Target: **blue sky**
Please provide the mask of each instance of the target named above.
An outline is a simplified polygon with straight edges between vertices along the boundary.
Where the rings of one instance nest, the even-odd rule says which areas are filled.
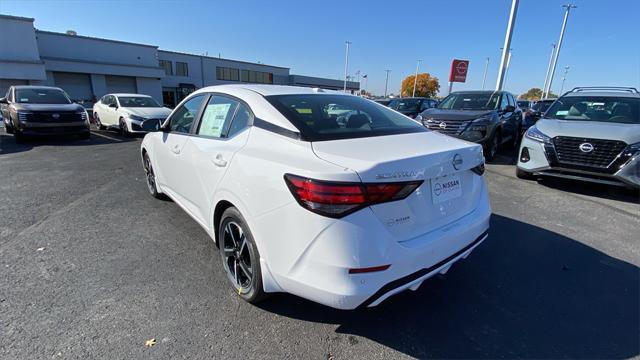
[[[302,1],[287,0],[277,1],[70,1],[0,0],[0,13],[35,18],[35,26],[39,29],[62,32],[72,29],[83,35],[156,45],[163,49],[212,55],[289,67],[294,74],[339,78],[343,76],[345,39],[351,41],[349,73],[359,70],[369,76],[368,89],[380,95],[384,88],[385,69],[391,69],[388,92],[397,92],[402,78],[414,72],[417,59],[422,59],[421,72],[429,72],[440,79],[441,91],[445,91],[451,58],[470,59],[469,75],[465,84],[455,83],[454,89],[476,89],[481,87],[485,58],[490,57],[487,88],[495,85],[511,0],[336,1],[332,0]],[[564,66],[571,67],[564,87],[599,85],[640,86],[640,41],[638,37],[638,22],[640,18],[640,0],[573,0],[578,8],[572,11],[559,61],[553,91],[559,92]],[[568,0],[521,0],[512,43],[513,54],[505,88],[518,94],[532,87],[542,87],[552,43],[557,42],[564,10],[561,5]]]

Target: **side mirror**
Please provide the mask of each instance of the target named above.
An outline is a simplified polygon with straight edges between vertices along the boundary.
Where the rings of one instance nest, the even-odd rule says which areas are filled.
[[[112,103],[108,105],[110,108],[114,108],[117,109],[117,104],[113,103]]]
[[[161,124],[160,120],[156,119],[149,119],[151,120],[146,120],[142,122],[141,127],[143,131],[148,132],[156,132],[161,130]]]
[[[0,97],[0,104],[8,104],[8,99],[7,101],[6,97],[2,97],[1,99]]]

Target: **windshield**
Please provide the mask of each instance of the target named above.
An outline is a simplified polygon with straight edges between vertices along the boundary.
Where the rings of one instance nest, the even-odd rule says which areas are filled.
[[[535,103],[532,107],[533,110],[538,111],[544,113],[550,106],[553,102],[553,100],[551,101],[539,101]]]
[[[392,99],[388,105],[388,107],[394,109],[394,110],[403,111],[407,110],[412,111],[418,110],[420,99]]]
[[[134,97],[118,96],[118,100],[121,107],[161,107],[158,102],[156,102],[153,98],[149,97]]]
[[[266,99],[277,109],[301,132],[303,139],[310,141],[319,141],[399,134],[428,131],[420,124],[392,110],[368,100],[354,96],[319,94],[302,94],[298,95],[281,95],[267,96]],[[340,113],[335,112],[336,105],[341,109]]]
[[[455,110],[494,110],[498,108],[500,97],[500,93],[453,93],[446,97],[437,107],[438,109]]]
[[[545,118],[550,118],[568,120],[591,121],[621,123],[636,124],[640,124],[640,98],[605,96],[568,96],[557,99],[545,114]]]
[[[70,100],[64,92],[58,89],[30,88],[23,89],[15,89],[15,98],[17,103],[34,104],[71,104]]]

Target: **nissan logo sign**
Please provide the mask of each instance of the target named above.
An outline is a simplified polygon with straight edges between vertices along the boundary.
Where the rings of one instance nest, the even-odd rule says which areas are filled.
[[[453,158],[452,164],[455,170],[459,170],[460,166],[463,164],[463,160],[461,155],[459,154],[455,154]]]
[[[445,129],[447,125],[445,122],[441,122],[440,121],[439,126],[441,129]]]
[[[585,153],[589,153],[593,151],[594,150],[594,146],[590,143],[583,143],[579,145],[579,149],[583,152]]]
[[[56,113],[54,113],[53,115],[52,113],[52,118],[55,119],[59,119],[60,115]]]

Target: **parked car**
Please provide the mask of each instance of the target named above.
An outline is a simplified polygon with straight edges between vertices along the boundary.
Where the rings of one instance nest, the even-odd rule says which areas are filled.
[[[388,106],[392,99],[387,98],[385,99],[374,99],[375,102],[385,106]]]
[[[88,114],[82,106],[71,102],[68,96],[62,89],[55,87],[17,85],[9,87],[5,97],[0,99],[0,108],[7,133],[13,134],[15,141],[19,143],[27,136],[77,135],[84,139],[90,138],[90,128]]]
[[[486,238],[491,211],[485,182],[482,149],[478,145],[445,137],[427,130],[418,123],[383,106],[356,96],[326,90],[284,86],[237,84],[203,88],[188,96],[173,112],[157,132],[148,133],[142,141],[141,156],[149,192],[155,197],[168,196],[186,211],[218,244],[224,270],[235,293],[246,301],[257,302],[265,293],[288,292],[335,308],[348,309],[377,305],[393,294],[418,287],[425,279],[448,270],[453,263],[466,256]],[[353,112],[344,126],[340,126],[327,110],[332,103]],[[157,131],[157,122],[144,122],[143,128]]]
[[[428,129],[466,140],[482,144],[487,161],[492,161],[502,143],[516,148],[519,139],[520,129],[522,125],[522,111],[517,107],[515,99],[511,93],[503,91],[496,92],[492,91],[461,91],[452,93],[442,100],[437,107],[423,111],[416,119],[422,122]]]
[[[536,123],[540,119],[544,113],[551,105],[556,99],[543,99],[534,103],[532,107],[523,113],[522,132],[523,133],[530,127]]]
[[[106,94],[93,107],[94,122],[99,129],[112,128],[118,129],[125,135],[145,132],[141,127],[142,122],[146,120],[153,120],[163,122],[171,112],[171,110],[160,105],[156,100],[149,96],[137,94]]]
[[[530,109],[533,105],[533,101],[527,100],[517,100],[517,104],[520,109],[524,112],[525,112]]]
[[[427,109],[435,107],[437,105],[437,101],[432,99],[417,97],[410,97],[406,98],[393,98],[387,106],[392,109],[412,118],[414,118],[423,111]]]
[[[640,93],[634,88],[604,87],[583,87],[573,89],[556,100],[537,123],[526,131],[520,147],[516,175],[520,178],[530,179],[539,176],[552,176],[640,188]]]

